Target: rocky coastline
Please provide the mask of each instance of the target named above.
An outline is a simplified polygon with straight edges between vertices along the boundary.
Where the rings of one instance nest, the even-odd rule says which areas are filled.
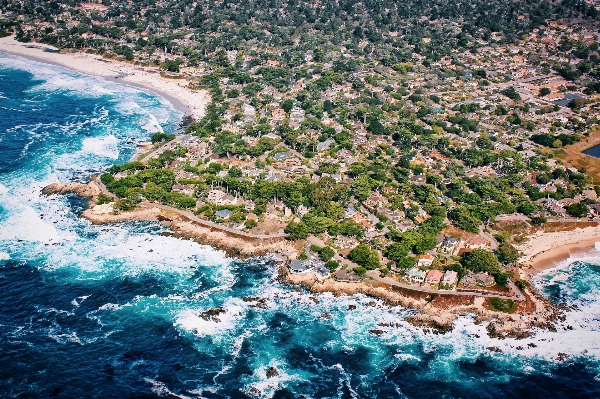
[[[304,286],[314,293],[330,292],[336,295],[353,295],[359,293],[383,300],[387,305],[408,307],[415,310],[415,314],[407,317],[405,321],[428,332],[442,334],[452,330],[454,322],[459,315],[473,315],[477,323],[487,323],[486,329],[490,337],[524,339],[531,336],[536,329],[555,331],[558,325],[564,318],[561,309],[542,297],[532,289],[524,290],[525,299],[517,304],[517,308],[512,314],[490,310],[489,298],[477,296],[451,295],[438,295],[404,289],[373,280],[363,280],[359,282],[343,282],[328,278],[324,279],[313,272],[303,273],[290,273],[286,266],[280,265],[279,280],[285,283]],[[97,205],[97,198],[103,189],[93,180],[86,184],[73,182],[67,183],[53,183],[41,190],[44,195],[58,195],[74,193],[82,197],[89,198],[88,207],[80,216],[95,224],[115,223],[136,220],[160,222],[171,230],[168,234],[190,240],[222,250],[229,256],[243,259],[258,256],[275,255],[274,258],[280,261],[295,259],[300,255],[301,248],[283,237],[254,239],[198,224],[178,213],[156,207],[139,207],[129,212],[115,212],[110,204]]]
[[[374,280],[364,280],[360,282],[342,282],[329,279],[323,279],[314,273],[295,274],[282,267],[280,271],[280,280],[287,283],[305,286],[313,293],[331,292],[335,295],[351,295],[359,293],[381,299],[391,306],[398,306],[409,307],[416,310],[416,314],[404,319],[409,323],[426,331],[441,334],[452,331],[454,322],[458,316],[470,315],[474,316],[476,323],[487,323],[486,329],[490,337],[503,339],[507,338],[524,339],[533,335],[536,329],[556,331],[560,322],[564,320],[563,310],[553,304],[531,289],[523,291],[525,299],[518,304],[514,313],[506,313],[490,310],[489,298],[473,296],[434,295],[422,292],[399,289]]]

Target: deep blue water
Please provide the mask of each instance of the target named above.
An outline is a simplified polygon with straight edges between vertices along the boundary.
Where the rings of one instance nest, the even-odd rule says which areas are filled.
[[[585,154],[598,158],[600,158],[600,145],[596,145],[596,146],[590,148],[582,152]]]
[[[0,55],[0,397],[111,398],[165,397],[243,398],[250,397],[298,398],[600,398],[600,269],[595,258],[580,260],[540,276],[536,284],[554,301],[578,306],[568,314],[565,324],[573,327],[519,341],[487,338],[484,325],[475,325],[471,317],[460,317],[453,332],[443,335],[427,334],[403,321],[412,310],[386,307],[382,302],[363,296],[316,295],[276,282],[277,267],[266,259],[234,260],[209,247],[162,235],[163,227],[149,223],[129,223],[96,227],[76,217],[86,204],[75,196],[42,197],[39,189],[56,180],[84,180],[92,173],[129,158],[137,142],[157,130],[174,131],[180,116],[167,103],[152,95],[52,66],[29,62],[16,57]],[[225,311],[214,320],[199,317],[200,312],[219,306]],[[267,379],[266,372],[273,365],[280,374]],[[385,331],[378,337],[367,332],[376,328]],[[502,353],[489,352],[488,346],[502,348]],[[248,297],[264,298],[262,307]]]

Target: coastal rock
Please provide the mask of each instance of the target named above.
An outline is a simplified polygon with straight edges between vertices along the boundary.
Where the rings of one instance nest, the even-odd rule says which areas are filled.
[[[410,316],[405,319],[406,321],[414,326],[422,328],[424,331],[429,332],[436,334],[444,334],[452,331],[454,318],[447,318],[423,314],[417,314],[419,315]]]
[[[272,366],[267,370],[266,375],[267,378],[271,378],[276,376],[279,375],[279,371],[273,366]]]
[[[42,189],[42,194],[48,196],[55,194],[61,194],[74,193],[82,197],[93,197],[101,193],[99,186],[93,181],[86,184],[74,182],[67,183],[63,183],[59,182],[53,183],[47,186]]]
[[[206,321],[213,321],[218,322],[222,321],[217,317],[227,311],[224,308],[220,307],[216,307],[200,313],[197,315],[201,318]]]
[[[489,347],[485,348],[491,351],[497,353],[501,353],[503,352],[500,348],[492,346],[493,347]]]

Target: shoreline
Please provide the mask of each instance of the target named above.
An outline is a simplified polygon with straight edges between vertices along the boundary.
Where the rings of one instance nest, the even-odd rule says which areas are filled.
[[[167,101],[177,111],[182,113],[182,118],[189,115],[195,120],[200,120],[204,115],[206,108],[210,101],[208,92],[204,90],[193,91],[176,80],[169,80],[162,78],[157,70],[114,60],[106,60],[100,56],[84,53],[61,53],[54,51],[46,51],[54,47],[38,43],[20,43],[11,36],[0,38],[0,51],[33,61],[66,68],[87,75],[102,78],[108,82],[122,84],[132,87],[150,94],[156,95]]]
[[[409,307],[415,310],[415,315],[407,318],[407,322],[432,333],[446,333],[454,329],[454,322],[459,316],[472,314],[478,322],[489,323],[486,328],[490,337],[523,339],[531,336],[536,329],[556,330],[556,323],[561,321],[561,309],[548,301],[532,289],[523,291],[524,300],[515,303],[516,309],[508,313],[498,311],[491,308],[490,297],[478,295],[467,296],[457,295],[437,295],[430,293],[395,287],[383,282],[366,279],[359,282],[344,282],[329,278],[322,278],[314,272],[304,273],[290,273],[288,268],[280,263],[298,256],[301,250],[281,237],[265,239],[240,236],[199,224],[176,212],[156,207],[139,207],[132,211],[115,214],[111,204],[96,205],[96,197],[103,192],[101,185],[93,180],[87,184],[77,183],[54,183],[42,189],[42,194],[47,195],[73,193],[89,199],[88,209],[79,215],[94,224],[108,224],[138,220],[153,221],[163,224],[171,230],[167,235],[190,240],[222,250],[230,257],[245,259],[257,256],[270,256],[281,265],[278,280],[284,283],[306,287],[311,293],[330,292],[336,295],[347,295],[362,294],[383,300],[388,305]]]
[[[529,237],[528,241],[515,247],[525,254],[517,263],[528,272],[531,276],[556,267],[568,260],[572,258],[591,256],[600,256],[600,252],[596,247],[596,243],[600,241],[600,226],[595,227],[577,228],[571,231],[567,231],[544,233],[536,233]]]

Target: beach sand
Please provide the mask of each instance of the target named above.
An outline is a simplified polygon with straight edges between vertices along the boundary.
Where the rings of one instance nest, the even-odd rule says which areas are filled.
[[[578,228],[570,231],[550,232],[539,232],[529,236],[528,241],[515,247],[525,254],[519,261],[520,265],[532,275],[557,266],[562,262],[570,258],[579,258],[584,257],[599,256],[600,252],[595,247],[596,242],[600,242],[600,226]]]
[[[159,70],[153,68],[139,67],[128,63],[105,59],[98,55],[82,53],[58,53],[52,46],[36,43],[20,43],[11,36],[0,38],[0,50],[14,55],[18,55],[32,60],[62,66],[86,74],[102,77],[109,81],[119,82],[158,94],[170,102],[176,110],[190,116],[196,120],[200,120],[203,116],[210,99],[208,92],[204,90],[192,90],[187,87],[187,81],[182,79],[166,79],[160,76]]]

